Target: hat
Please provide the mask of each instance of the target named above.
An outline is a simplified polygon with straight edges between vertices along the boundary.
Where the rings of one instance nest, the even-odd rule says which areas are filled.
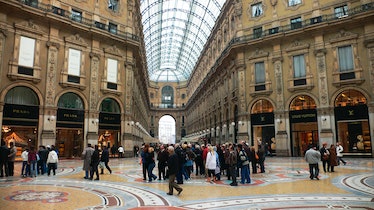
[[[51,148],[51,146],[49,145],[45,146],[48,148]]]

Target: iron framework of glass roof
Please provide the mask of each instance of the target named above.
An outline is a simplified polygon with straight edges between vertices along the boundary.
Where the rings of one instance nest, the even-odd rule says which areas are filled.
[[[141,9],[145,47],[146,53],[149,76],[151,81],[170,82],[176,82],[188,80],[191,74],[209,36],[222,7],[226,0],[141,0]]]

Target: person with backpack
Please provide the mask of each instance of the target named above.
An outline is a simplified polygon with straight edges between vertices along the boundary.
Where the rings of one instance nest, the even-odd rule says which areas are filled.
[[[53,145],[50,146],[52,147],[48,147],[48,151],[49,151],[46,163],[47,163],[48,167],[48,176],[50,176],[50,173],[52,169],[53,171],[53,175],[56,175],[56,172],[58,160],[58,156],[55,150],[55,146]]]
[[[242,144],[238,144],[237,150],[239,155],[239,159],[241,167],[241,184],[244,184],[246,180],[246,183],[250,183],[251,182],[250,178],[249,161],[248,155],[246,153],[243,148],[243,146]]]

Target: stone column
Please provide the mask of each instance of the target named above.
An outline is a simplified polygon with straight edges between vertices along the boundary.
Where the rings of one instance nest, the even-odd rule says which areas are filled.
[[[90,68],[91,66],[90,75],[90,84],[89,97],[90,95],[89,101],[88,120],[86,128],[87,128],[86,139],[87,142],[84,142],[84,146],[90,143],[95,146],[98,142],[98,137],[99,115],[98,105],[99,95],[99,88],[100,84],[99,79],[100,57],[101,57],[99,53],[92,52],[88,55],[90,55]]]
[[[46,86],[45,105],[44,109],[40,113],[44,112],[43,115],[43,128],[41,134],[39,145],[56,145],[56,134],[57,108],[55,102],[56,94],[57,78],[58,68],[57,70],[58,64],[58,51],[61,45],[57,42],[49,41],[46,44],[48,48],[48,59],[46,77]]]
[[[272,60],[274,68],[275,76],[275,83],[276,91],[275,89],[276,97],[276,108],[274,113],[275,119],[275,130],[276,152],[277,156],[291,156],[290,149],[291,145],[290,144],[289,137],[287,131],[287,125],[289,125],[286,120],[288,115],[283,108],[285,107],[284,102],[284,91],[282,63],[283,60],[281,54],[280,47],[281,46],[277,45],[273,47],[274,53]]]
[[[124,143],[124,156],[127,157],[132,157],[133,155],[133,149],[134,145],[139,145],[140,148],[141,143],[136,141],[134,133],[135,125],[133,119],[133,107],[132,109],[133,103],[133,98],[134,76],[134,62],[132,58],[131,57],[127,57],[125,63],[125,79],[126,77],[125,86],[125,114],[123,118],[122,124],[124,125],[122,133],[122,140]]]

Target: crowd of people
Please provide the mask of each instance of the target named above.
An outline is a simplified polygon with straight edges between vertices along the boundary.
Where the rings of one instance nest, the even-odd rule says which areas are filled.
[[[171,170],[169,165],[170,151],[171,147],[177,159],[175,175],[176,185],[183,184],[185,180],[190,180],[193,173],[197,176],[206,178],[206,181],[212,183],[220,180],[224,174],[228,180],[232,180],[230,186],[238,186],[237,177],[241,177],[240,184],[251,183],[250,172],[252,167],[252,173],[265,173],[265,160],[266,152],[264,146],[259,145],[257,150],[253,147],[248,146],[243,140],[240,144],[228,143],[215,145],[207,144],[193,144],[185,142],[181,144],[177,143],[172,145],[156,145],[157,158],[158,178],[153,172],[155,165],[155,149],[148,144],[143,144],[140,150],[140,164],[142,165],[143,179],[145,181],[151,182],[157,179],[162,180],[170,179]],[[176,188],[178,192],[180,188]]]
[[[45,146],[41,145],[38,150],[34,146],[26,147],[24,148],[21,154],[22,162],[21,177],[35,177],[41,175],[48,174],[49,177],[52,171],[54,176],[56,172],[58,160],[58,151],[56,150],[54,145],[48,146],[50,145]],[[0,173],[0,177],[9,176],[14,176],[14,164],[17,153],[17,149],[14,142],[9,142],[9,149],[3,140],[0,148],[0,166],[1,168]]]

